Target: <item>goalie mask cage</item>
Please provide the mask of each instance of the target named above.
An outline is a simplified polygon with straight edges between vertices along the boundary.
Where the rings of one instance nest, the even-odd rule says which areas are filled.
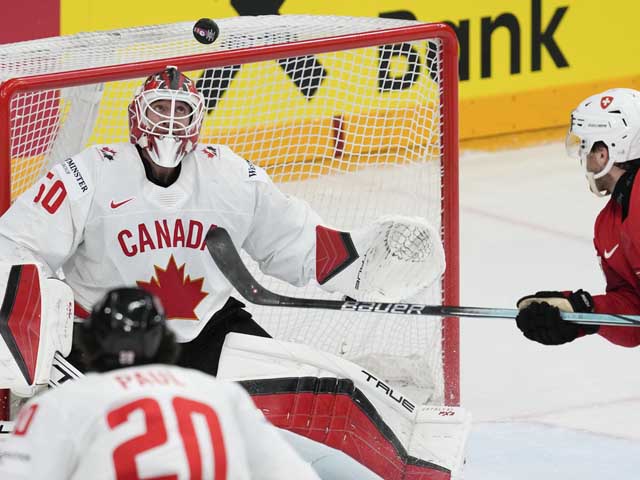
[[[57,37],[0,46],[0,207],[3,211],[54,164],[93,144],[128,142],[127,105],[146,76],[174,64],[195,80],[206,101],[207,112],[199,143],[225,143],[249,161],[264,167],[283,191],[304,198],[330,225],[344,230],[362,226],[383,215],[423,216],[441,230],[448,265],[443,280],[408,301],[456,305],[458,300],[457,40],[449,26],[391,19],[284,15],[219,19],[220,37],[212,46],[196,43],[189,22]],[[255,318],[276,338],[305,343],[354,361],[390,384],[418,390],[422,402],[454,405],[459,403],[458,319],[452,319],[273,308],[248,305]],[[253,268],[261,284],[282,294],[325,298],[330,296],[315,286],[296,288],[264,277]]]

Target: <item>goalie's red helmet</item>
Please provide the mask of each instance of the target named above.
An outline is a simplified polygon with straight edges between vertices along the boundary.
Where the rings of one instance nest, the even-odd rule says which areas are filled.
[[[146,150],[153,162],[163,167],[175,167],[197,144],[204,113],[204,99],[197,89],[194,82],[173,66],[168,66],[165,70],[149,76],[136,93],[129,107],[129,121],[130,141]]]
[[[177,349],[174,336],[167,326],[164,311],[157,297],[139,288],[119,288],[110,291],[95,305],[89,318],[84,321],[81,328],[81,342],[89,370],[105,371],[135,365],[154,363],[173,363]]]

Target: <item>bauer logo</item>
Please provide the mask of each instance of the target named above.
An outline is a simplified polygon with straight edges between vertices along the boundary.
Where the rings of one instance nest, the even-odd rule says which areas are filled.
[[[348,311],[370,312],[374,313],[378,312],[383,313],[389,313],[415,315],[423,314],[425,306],[420,304],[394,303],[361,302],[353,301],[346,301],[341,305],[341,310]]]

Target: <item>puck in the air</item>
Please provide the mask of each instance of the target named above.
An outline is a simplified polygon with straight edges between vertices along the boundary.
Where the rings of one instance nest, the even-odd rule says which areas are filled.
[[[207,18],[202,18],[196,22],[193,28],[193,35],[197,41],[203,44],[210,44],[214,42],[218,37],[219,33],[219,28],[217,24],[211,19]]]

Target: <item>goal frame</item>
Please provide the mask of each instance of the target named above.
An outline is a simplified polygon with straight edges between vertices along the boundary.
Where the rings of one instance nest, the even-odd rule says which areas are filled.
[[[442,46],[442,80],[440,96],[440,105],[443,121],[440,122],[442,176],[441,181],[441,216],[447,266],[442,285],[444,305],[457,305],[459,301],[459,213],[458,190],[458,45],[455,33],[447,24],[425,23],[368,32],[343,35],[272,45],[196,54],[149,61],[83,69],[49,74],[10,78],[0,85],[0,137],[8,140],[0,143],[0,214],[4,213],[11,203],[11,129],[10,110],[11,100],[16,94],[32,92],[37,90],[79,86],[93,83],[125,80],[147,76],[171,64],[185,71],[228,66],[336,51],[413,41],[419,39],[438,39]],[[460,383],[459,320],[455,318],[443,318],[442,325],[444,384],[444,401],[446,405],[460,405]],[[0,418],[7,418],[7,412],[2,410],[2,397],[0,393]]]

